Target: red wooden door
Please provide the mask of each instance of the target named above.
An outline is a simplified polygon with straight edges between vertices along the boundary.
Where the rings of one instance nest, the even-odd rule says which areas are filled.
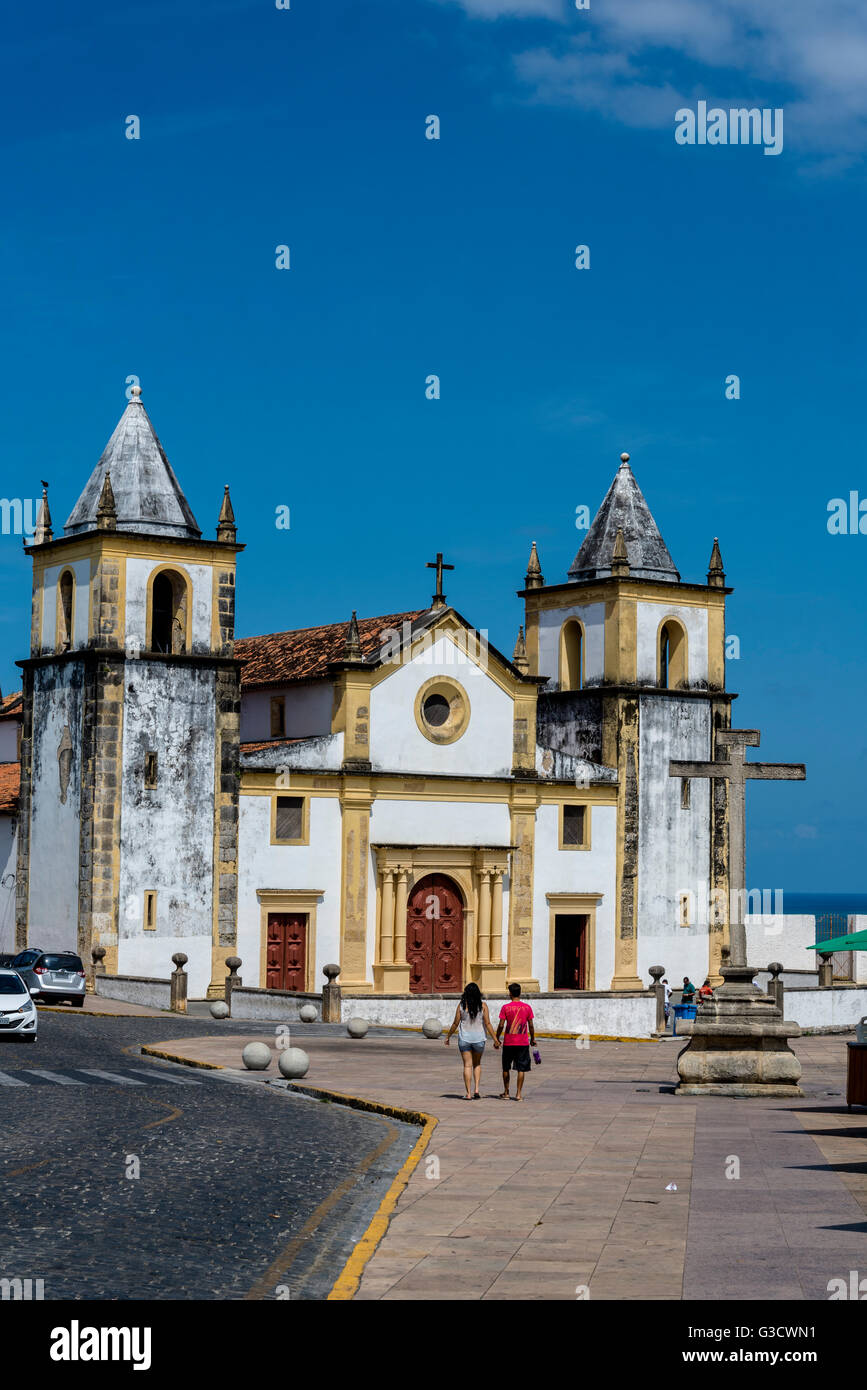
[[[463,988],[463,906],[461,897],[453,881],[442,875],[434,874],[425,877],[416,884],[409,901],[407,912],[407,935],[406,954],[410,969],[410,991],[416,993],[460,993]]]
[[[275,989],[304,991],[306,982],[306,942],[307,914],[281,914],[269,913],[268,918],[266,974],[266,987]]]

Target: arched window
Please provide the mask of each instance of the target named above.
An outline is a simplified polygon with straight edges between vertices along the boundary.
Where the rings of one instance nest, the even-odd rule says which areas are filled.
[[[582,625],[577,619],[571,619],[562,626],[560,645],[560,690],[580,690],[584,683],[584,634]]]
[[[660,687],[668,689],[684,688],[687,683],[687,640],[685,631],[679,622],[669,619],[661,625],[659,632],[659,673],[658,682]]]
[[[150,650],[163,653],[184,654],[187,649],[186,635],[187,623],[187,584],[183,576],[174,571],[166,570],[156,574],[152,584]]]
[[[73,625],[74,578],[70,570],[65,570],[59,579],[57,593],[57,633],[56,646],[58,651],[68,651],[72,645]]]

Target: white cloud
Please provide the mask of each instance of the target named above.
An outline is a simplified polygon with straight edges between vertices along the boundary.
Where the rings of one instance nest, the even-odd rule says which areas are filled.
[[[515,70],[536,101],[577,106],[631,126],[673,127],[674,109],[702,97],[718,106],[782,106],[785,110],[786,148],[798,148],[819,158],[822,173],[850,166],[846,156],[867,149],[867,7],[862,0],[671,0],[593,0],[589,10],[577,11],[564,0],[453,0],[472,18],[549,18],[561,21],[545,46],[514,54]]]

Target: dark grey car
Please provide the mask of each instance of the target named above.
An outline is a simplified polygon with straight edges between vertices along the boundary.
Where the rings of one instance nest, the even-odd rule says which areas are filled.
[[[54,952],[37,952],[31,948],[20,953],[13,966],[28,987],[32,998],[45,1002],[61,1002],[65,1000],[79,1007],[83,1006],[85,998],[86,980],[84,968],[80,957],[74,953]]]

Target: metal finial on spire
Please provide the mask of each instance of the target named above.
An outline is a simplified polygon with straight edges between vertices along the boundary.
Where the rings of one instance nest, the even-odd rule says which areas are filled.
[[[139,403],[142,393],[142,388],[138,383],[130,387],[130,401],[134,403]]]
[[[630,455],[625,452],[620,454],[621,465],[625,466],[629,464],[630,459]]]
[[[544,576],[542,575],[540,563],[535,540],[533,540],[525,580],[525,587],[529,589],[543,587],[544,585]]]

